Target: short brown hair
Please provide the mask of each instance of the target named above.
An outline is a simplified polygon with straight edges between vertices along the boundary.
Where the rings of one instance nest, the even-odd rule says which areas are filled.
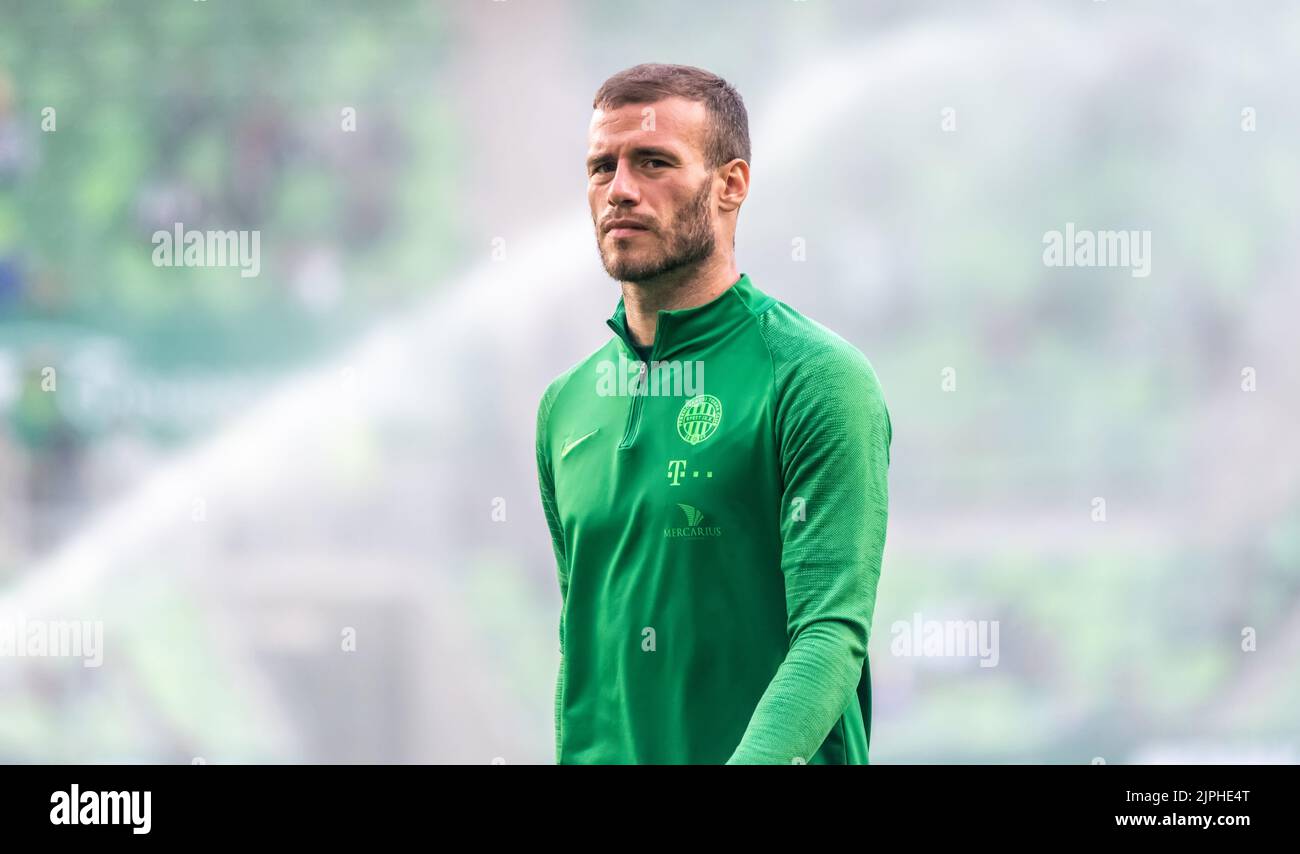
[[[719,76],[698,67],[647,62],[619,72],[605,81],[596,93],[593,103],[593,109],[616,108],[629,104],[652,103],[673,96],[704,103],[712,121],[705,152],[709,167],[717,167],[737,158],[750,162],[751,154],[747,112],[741,96],[736,89]]]

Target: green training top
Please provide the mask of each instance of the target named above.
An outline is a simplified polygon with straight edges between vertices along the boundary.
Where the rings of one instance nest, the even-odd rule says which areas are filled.
[[[879,383],[869,361],[846,340],[761,292],[745,276],[707,305],[659,313],[650,366],[636,358],[621,299],[608,323],[617,336],[549,385],[538,408],[536,452],[542,501],[555,553],[563,605],[559,622],[561,662],[555,688],[555,746],[557,763],[752,763],[867,764],[871,716],[870,672],[866,654],[886,533],[887,479],[892,428]]]

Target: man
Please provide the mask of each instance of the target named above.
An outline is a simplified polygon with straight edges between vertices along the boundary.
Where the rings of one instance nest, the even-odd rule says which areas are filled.
[[[607,344],[551,383],[539,404],[536,449],[542,500],[556,557],[563,604],[559,627],[561,662],[556,687],[556,758],[559,763],[685,763],[866,764],[872,707],[867,649],[886,528],[890,421],[877,378],[865,357],[845,340],[761,292],[735,265],[734,232],[751,174],[747,112],[735,88],[706,70],[648,63],[615,74],[597,91],[589,131],[588,196],[600,257],[623,294],[608,324],[615,334]],[[610,381],[616,365],[637,365],[632,383]],[[645,361],[658,370],[662,383],[649,379]],[[690,376],[696,387],[683,394],[681,376]]]

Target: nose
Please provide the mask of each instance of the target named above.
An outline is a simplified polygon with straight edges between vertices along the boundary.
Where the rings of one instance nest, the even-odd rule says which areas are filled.
[[[640,202],[639,190],[632,171],[625,160],[621,159],[617,164],[615,174],[609,185],[608,196],[608,203],[615,207],[631,207]]]

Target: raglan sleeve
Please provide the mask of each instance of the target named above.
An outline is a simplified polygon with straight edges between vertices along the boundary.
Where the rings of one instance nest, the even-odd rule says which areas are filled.
[[[535,438],[537,471],[542,508],[548,527],[557,568],[557,574],[561,599],[561,610],[558,622],[560,661],[555,686],[555,737],[557,763],[559,758],[562,729],[561,703],[564,678],[564,604],[567,600],[568,580],[568,563],[563,531],[557,509],[549,436],[549,418],[555,395],[555,386],[551,385],[543,396],[538,407]]]
[[[777,377],[775,417],[783,483],[780,528],[787,613],[788,653],[756,706],[744,734],[727,764],[790,764],[811,759],[856,696],[870,633],[887,526],[888,476],[892,426],[877,377],[864,356],[837,350],[826,358],[807,358]]]

